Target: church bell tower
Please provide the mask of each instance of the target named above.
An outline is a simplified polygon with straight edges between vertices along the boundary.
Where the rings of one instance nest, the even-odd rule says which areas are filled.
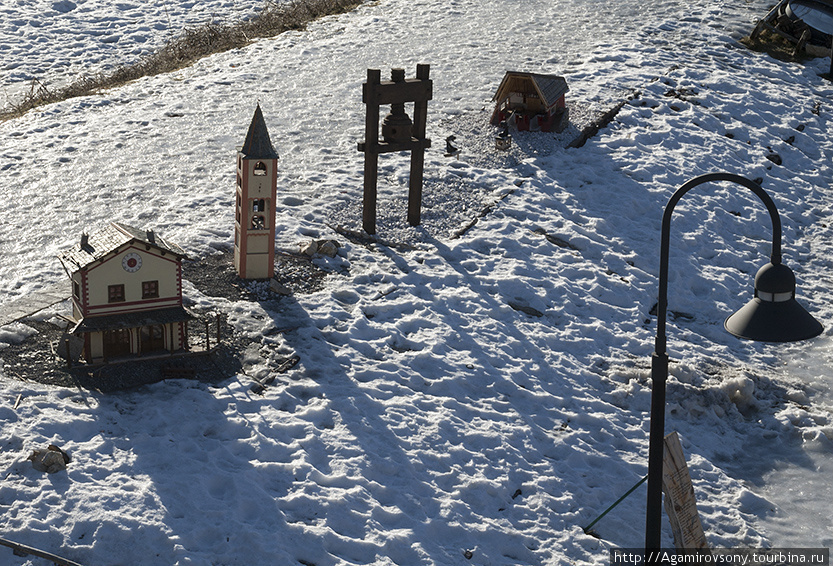
[[[244,279],[265,279],[273,277],[274,272],[277,172],[278,155],[271,142],[259,103],[258,103],[243,146],[239,149],[237,157],[234,263],[238,276]]]

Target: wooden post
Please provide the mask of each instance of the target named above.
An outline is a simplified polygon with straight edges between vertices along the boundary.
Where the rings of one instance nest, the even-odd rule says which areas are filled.
[[[377,92],[377,88],[381,81],[381,72],[377,69],[367,69],[367,82],[364,86],[363,95],[363,101],[366,105],[366,123],[364,152],[365,156],[364,171],[363,218],[363,227],[366,232],[371,235],[376,233],[376,214],[377,192],[378,161],[379,121],[380,112]]]
[[[70,367],[72,366],[72,361],[70,347],[70,342],[69,338],[65,338],[64,340],[64,344],[67,358],[67,366]]]
[[[811,33],[809,29],[805,29],[801,35],[796,45],[792,55],[796,57],[800,51],[806,44],[809,40],[811,36]]]
[[[209,322],[207,319],[205,322],[205,332],[206,348],[206,352],[210,352],[210,341],[209,326]]]
[[[216,338],[216,343],[219,347],[219,345],[221,341],[221,321],[220,316],[218,313],[216,316],[216,329],[217,333]]]
[[[409,183],[408,216],[409,225],[416,226],[421,223],[421,208],[425,146],[419,144],[412,150]],[[424,140],[426,133],[427,108],[428,99],[414,101],[413,131],[412,136],[418,140]],[[421,64],[417,66],[416,78],[425,81],[429,80],[430,65]]]
[[[833,39],[831,42],[830,67],[827,79],[830,81],[833,81]]]

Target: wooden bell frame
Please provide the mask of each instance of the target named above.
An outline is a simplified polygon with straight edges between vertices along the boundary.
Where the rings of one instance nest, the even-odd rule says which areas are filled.
[[[427,102],[433,97],[433,84],[429,77],[430,66],[423,64],[417,65],[416,78],[393,81],[381,81],[381,72],[377,69],[367,69],[367,82],[363,84],[362,100],[366,105],[366,126],[365,141],[358,144],[358,151],[365,153],[363,207],[363,230],[371,235],[376,233],[376,218],[378,163],[378,155],[382,153],[411,151],[408,205],[408,223],[414,227],[420,223],[424,160],[424,151],[431,146],[431,140],[425,138],[426,132]],[[380,105],[411,103],[414,103],[412,132],[409,140],[392,142],[379,139]]]

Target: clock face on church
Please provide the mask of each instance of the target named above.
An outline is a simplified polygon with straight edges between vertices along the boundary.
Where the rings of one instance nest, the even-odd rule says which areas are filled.
[[[123,269],[129,273],[133,273],[137,271],[141,268],[142,264],[142,259],[140,255],[132,252],[127,254],[123,257],[122,264]]]

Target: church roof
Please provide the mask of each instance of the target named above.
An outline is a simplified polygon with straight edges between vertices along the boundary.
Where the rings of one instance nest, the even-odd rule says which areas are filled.
[[[241,152],[246,158],[253,159],[278,159],[279,157],[271,142],[269,135],[261,109],[258,103],[244,142]]]
[[[537,94],[547,109],[555,105],[559,98],[568,92],[568,86],[565,78],[560,76],[510,71],[507,71],[492,100],[502,101],[513,93],[522,93]]]
[[[59,256],[60,260],[71,273],[83,268],[117,250],[126,244],[135,241],[152,246],[162,251],[184,258],[187,254],[178,246],[164,240],[151,230],[143,230],[121,223],[112,222],[105,228],[88,236],[84,234],[79,242]]]

